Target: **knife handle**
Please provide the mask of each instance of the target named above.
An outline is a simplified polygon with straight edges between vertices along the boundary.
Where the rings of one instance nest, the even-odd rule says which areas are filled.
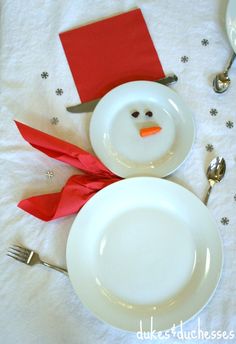
[[[172,74],[168,75],[168,76],[158,80],[156,82],[161,84],[164,85],[170,85],[178,81],[178,79],[177,75],[173,74]]]

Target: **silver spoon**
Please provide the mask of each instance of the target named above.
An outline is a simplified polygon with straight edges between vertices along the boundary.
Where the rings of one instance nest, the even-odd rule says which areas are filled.
[[[228,64],[228,65],[224,71],[224,72],[217,74],[213,81],[213,88],[216,93],[222,93],[226,91],[229,88],[231,81],[228,75],[229,70],[231,67],[236,55],[235,53],[233,53]]]
[[[226,165],[225,161],[223,157],[216,157],[211,161],[206,174],[210,185],[204,201],[204,204],[207,205],[210,194],[212,189],[215,184],[221,181],[225,174],[226,169]]]

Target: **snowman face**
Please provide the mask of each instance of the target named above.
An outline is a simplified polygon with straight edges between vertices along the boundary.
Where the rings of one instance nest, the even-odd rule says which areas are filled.
[[[149,103],[151,104],[139,104],[135,106],[129,105],[131,106],[120,109],[111,124],[110,131],[110,148],[112,151],[113,156],[116,155],[116,159],[121,163],[125,165],[131,162],[136,165],[143,164],[151,165],[156,163],[162,156],[167,154],[174,142],[174,124],[172,119],[169,114],[155,104]]]
[[[154,122],[150,120],[151,121],[146,121],[142,123],[141,122],[141,126],[139,130],[139,133],[141,137],[145,137],[156,134],[161,131],[162,128],[159,126]],[[152,111],[148,110],[145,113],[145,117],[150,119],[154,116],[153,115]],[[131,113],[131,116],[135,118],[138,118],[140,115],[139,111],[135,111]]]

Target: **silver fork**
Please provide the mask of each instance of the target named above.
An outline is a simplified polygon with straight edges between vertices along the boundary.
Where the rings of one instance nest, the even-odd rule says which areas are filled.
[[[67,275],[68,271],[65,269],[48,263],[40,259],[39,254],[34,251],[24,247],[17,245],[12,245],[8,250],[7,254],[8,256],[17,260],[21,262],[31,266],[39,263],[43,265],[58,271]]]

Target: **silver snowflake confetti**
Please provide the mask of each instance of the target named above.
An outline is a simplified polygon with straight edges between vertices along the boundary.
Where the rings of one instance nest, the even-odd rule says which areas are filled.
[[[56,117],[52,117],[50,121],[52,125],[57,125],[59,123],[59,119]]]
[[[50,171],[47,171],[45,175],[46,175],[48,179],[52,179],[55,175],[53,171],[52,170],[48,170]]]
[[[202,39],[201,42],[202,45],[205,46],[209,45],[209,40],[207,39]]]
[[[212,152],[214,150],[214,146],[211,144],[207,144],[205,147],[208,152]]]
[[[43,72],[42,71],[41,76],[43,79],[47,79],[49,76],[50,75],[46,72]]]
[[[234,127],[234,123],[231,121],[227,121],[226,123],[226,127],[230,129]]]
[[[215,108],[211,108],[209,112],[210,112],[211,116],[216,116],[218,114],[218,110]]]
[[[221,223],[224,225],[228,225],[229,223],[229,219],[227,217],[223,217],[221,220]]]
[[[60,88],[59,88],[54,92],[59,96],[61,96],[63,94],[63,90]]]
[[[182,56],[181,59],[182,64],[183,63],[187,63],[189,60],[190,59],[186,56]]]

